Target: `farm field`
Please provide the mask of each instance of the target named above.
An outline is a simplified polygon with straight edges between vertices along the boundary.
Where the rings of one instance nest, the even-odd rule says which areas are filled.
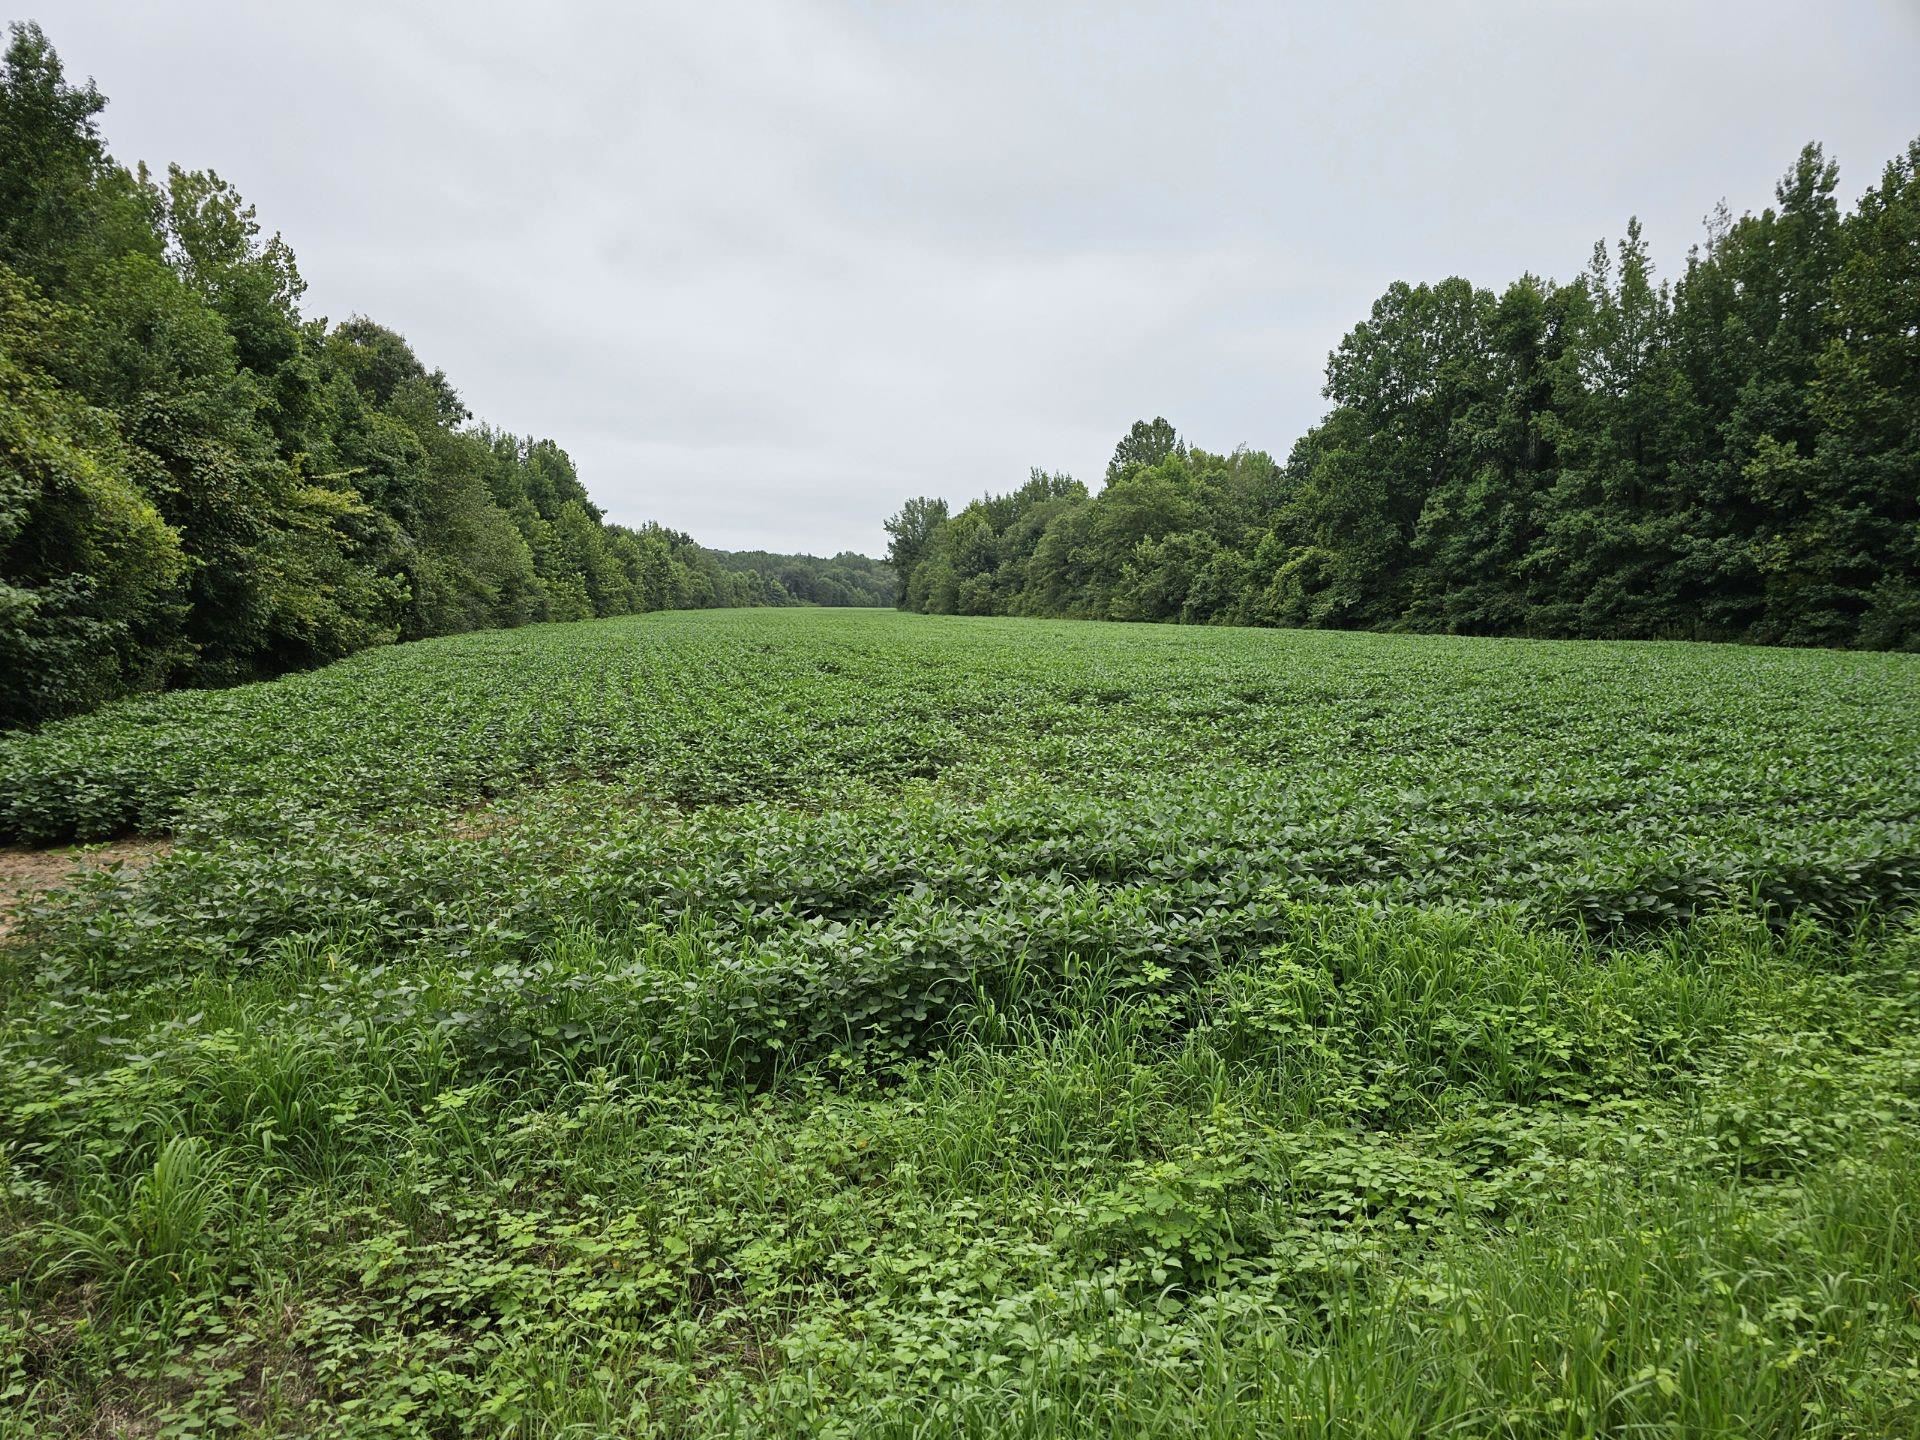
[[[0,742],[0,842],[21,849],[142,837],[133,857],[18,901],[0,946],[0,1435],[1027,1435],[1920,1436],[1920,657],[1669,644],[1560,643],[930,617],[876,611],[746,610],[656,614],[422,641],[263,685],[141,698]]]

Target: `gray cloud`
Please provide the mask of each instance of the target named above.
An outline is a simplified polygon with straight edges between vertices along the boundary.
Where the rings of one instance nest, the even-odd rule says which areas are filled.
[[[1805,139],[1826,141],[1851,197],[1919,130],[1920,8],[1905,0],[1823,5],[1595,3],[1239,5],[416,4],[61,3],[38,14],[72,71],[95,76],[112,101],[104,128],[118,158],[219,169],[299,253],[315,314],[366,313],[402,331],[492,424],[558,438],[615,519],[657,518],[719,546],[878,551],[881,519],[911,492],[966,496],[1018,483],[1035,463],[1097,479],[1115,437],[1135,418],[1163,412],[1209,449],[1248,443],[1282,453],[1319,414],[1324,354],[1390,281],[1460,274],[1495,285],[1525,270],[1565,277],[1637,212],[1669,276],[1716,199],[1757,209]]]

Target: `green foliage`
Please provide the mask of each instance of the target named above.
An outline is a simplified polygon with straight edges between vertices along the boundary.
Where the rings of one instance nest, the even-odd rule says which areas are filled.
[[[944,501],[917,499],[890,522],[902,607],[916,611],[1574,637],[1685,638],[1846,647],[1915,648],[1920,564],[1920,409],[1912,338],[1920,324],[1913,260],[1920,207],[1920,141],[1845,215],[1835,202],[1836,167],[1809,145],[1759,216],[1719,214],[1677,283],[1659,282],[1637,221],[1569,284],[1525,276],[1497,295],[1456,277],[1433,284],[1394,283],[1328,358],[1326,393],[1334,407],[1277,468],[1263,455],[1218,456],[1185,446],[1165,419],[1137,422],[1118,446],[1098,495],[1051,506],[990,495],[949,515]]]
[[[0,1435],[82,1434],[116,1426],[211,1434],[1434,1434],[1906,1435],[1920,1425],[1913,1164],[1920,1128],[1916,665],[1902,655],[941,620],[877,611],[764,610],[642,616],[423,641],[260,685],[136,698],[0,741],[9,837],[172,830],[177,846],[143,870],[106,868],[20,912],[0,970]]]
[[[443,371],[427,369],[400,335],[358,315],[330,329],[299,312],[304,285],[290,247],[220,175],[170,167],[164,179],[115,165],[99,140],[100,93],[71,84],[41,30],[16,25],[0,71],[0,654],[0,728],[37,723],[133,690],[229,683],[311,667],[396,639],[669,608],[795,603],[868,604],[884,601],[882,572],[863,558],[762,557],[736,566],[672,531],[607,524],[560,446],[476,427]],[[775,559],[805,595],[769,572]]]
[[[37,24],[11,26],[9,45],[0,66],[0,261],[46,286],[58,286],[99,239],[102,180],[109,166],[96,119],[106,102],[91,82],[82,87],[68,84],[61,62]]]
[[[827,559],[806,555],[784,555],[758,551],[713,551],[716,558],[725,570],[758,576],[762,586],[753,603],[870,607],[885,606],[894,603],[896,584],[891,564],[846,551]]]
[[[62,319],[21,277],[0,264],[0,449],[6,464],[0,471],[0,667],[16,679],[0,691],[0,726],[32,723],[79,703],[96,703],[138,682],[171,631],[177,607],[175,588],[186,566],[178,537],[132,479],[133,461],[110,418],[60,389],[45,372],[58,347]]]
[[[914,604],[910,596],[910,582],[927,556],[927,547],[931,538],[948,517],[948,507],[944,500],[919,497],[907,501],[899,512],[884,523],[890,538],[888,559],[897,577],[899,598],[908,608],[923,609],[924,605]]]
[[[1151,422],[1137,420],[1118,444],[1108,466],[1106,477],[1109,483],[1136,467],[1151,468],[1184,451],[1184,447],[1172,425],[1163,417],[1157,417]]]

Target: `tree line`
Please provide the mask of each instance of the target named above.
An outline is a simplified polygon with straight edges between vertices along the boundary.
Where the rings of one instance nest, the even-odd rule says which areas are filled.
[[[1843,214],[1834,163],[1810,144],[1778,185],[1774,206],[1734,218],[1722,203],[1676,281],[1658,280],[1637,221],[1568,284],[1524,275],[1496,293],[1460,279],[1391,286],[1329,356],[1324,392],[1332,408],[1281,463],[1259,450],[1213,454],[1185,443],[1165,418],[1136,423],[1117,448],[1097,494],[1070,476],[1036,469],[1019,489],[976,499],[954,514],[942,498],[913,498],[887,522],[903,607],[914,611],[1573,637],[1669,637],[1848,647],[1920,649],[1920,140]]]
[[[359,315],[333,326],[300,310],[304,286],[292,252],[228,183],[209,171],[127,169],[108,156],[97,126],[105,101],[92,83],[73,84],[41,29],[16,24],[0,67],[0,726],[30,724],[140,688],[233,683],[324,663],[370,645],[481,628],[670,608],[805,603],[874,603],[873,565],[856,557],[721,557],[670,528],[608,524],[560,445],[476,425],[442,370],[428,369],[398,333]]]
[[[840,552],[829,558],[758,551],[715,551],[715,556],[730,570],[758,577],[763,586],[767,605],[799,604],[832,607],[883,607],[893,604],[897,589],[893,570],[889,562],[851,552]]]

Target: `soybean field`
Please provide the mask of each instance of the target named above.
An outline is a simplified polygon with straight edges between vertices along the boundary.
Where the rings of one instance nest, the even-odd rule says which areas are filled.
[[[266,684],[140,697],[0,741],[0,840],[15,871],[0,940],[0,1435],[705,1436],[1920,1436],[1920,656],[1717,646],[1234,630],[797,609],[669,612],[419,641]]]

